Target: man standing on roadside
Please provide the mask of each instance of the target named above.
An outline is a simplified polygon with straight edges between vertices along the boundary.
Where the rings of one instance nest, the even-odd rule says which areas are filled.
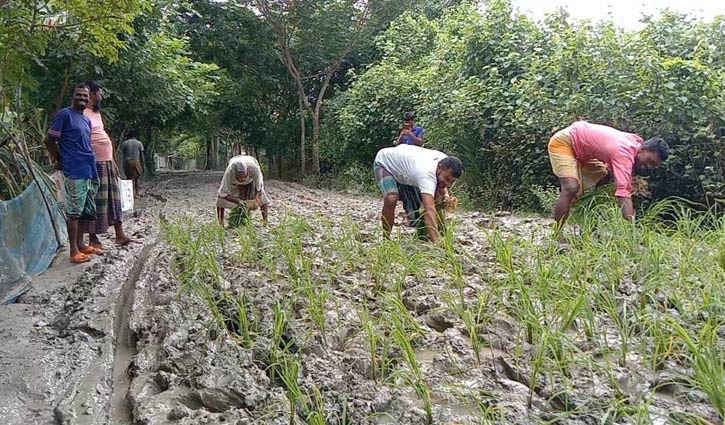
[[[611,127],[594,124],[584,121],[578,121],[558,132],[549,140],[548,151],[553,171],[560,181],[560,195],[554,209],[554,217],[558,227],[562,226],[568,217],[571,206],[581,195],[584,190],[597,184],[612,173],[616,184],[615,194],[624,218],[630,222],[634,217],[634,208],[631,197],[633,193],[632,181],[634,175],[647,175],[669,157],[668,146],[661,138],[654,137],[644,142],[640,136],[632,133],[623,132]]]
[[[451,197],[448,190],[463,173],[463,164],[458,158],[446,155],[441,152],[416,146],[405,145],[381,149],[377,154],[374,161],[374,173],[384,198],[381,221],[385,238],[389,238],[393,226],[395,209],[399,198],[398,184],[404,184],[416,187],[421,192],[421,202],[423,206],[423,216],[428,236],[431,241],[435,242],[439,241],[439,233],[435,201],[438,196],[444,203],[448,203]]]
[[[139,181],[140,176],[144,173],[144,147],[141,141],[136,140],[136,131],[132,130],[128,133],[130,138],[124,141],[121,146],[123,161],[124,172],[127,179],[131,179],[133,182],[134,197],[138,196],[140,192]]]
[[[260,208],[263,220],[266,225],[268,218],[268,205],[270,201],[264,188],[264,182],[260,165],[253,156],[239,155],[230,159],[218,190],[216,206],[219,224],[223,226],[225,209],[231,209],[243,205],[250,210]]]
[[[425,130],[420,126],[416,125],[414,115],[411,111],[404,114],[404,126],[400,133],[398,138],[395,143],[396,146],[402,144],[421,146],[425,145]]]
[[[89,100],[89,88],[84,84],[79,84],[74,87],[71,107],[61,109],[55,116],[44,143],[56,168],[62,170],[64,175],[65,205],[67,220],[68,235],[70,244],[70,262],[75,263],[82,263],[90,260],[89,254],[99,254],[103,252],[93,247],[83,245],[83,236],[79,224],[79,218],[94,220],[96,216],[96,211],[94,199],[98,188],[98,178],[95,157],[91,147],[91,122],[84,114],[84,110]]]

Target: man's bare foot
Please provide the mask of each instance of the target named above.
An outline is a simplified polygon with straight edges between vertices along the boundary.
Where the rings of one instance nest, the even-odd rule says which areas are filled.
[[[137,240],[132,239],[128,237],[123,237],[125,238],[116,239],[115,244],[118,246],[124,246],[132,243],[136,244],[140,244],[141,242]]]

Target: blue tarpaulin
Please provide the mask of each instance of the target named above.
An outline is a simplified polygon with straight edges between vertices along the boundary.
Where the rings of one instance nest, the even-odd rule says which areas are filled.
[[[28,289],[31,282],[31,277],[45,271],[51,263],[59,247],[57,242],[56,229],[62,242],[68,239],[63,214],[50,185],[43,180],[40,185],[35,181],[30,184],[21,195],[8,201],[0,201],[0,304],[11,302]],[[44,199],[44,194],[54,216],[51,221]]]

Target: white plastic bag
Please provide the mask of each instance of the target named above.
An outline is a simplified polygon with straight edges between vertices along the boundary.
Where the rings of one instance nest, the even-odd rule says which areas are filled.
[[[125,180],[119,179],[118,182],[121,200],[121,204],[122,212],[128,212],[133,210],[134,206],[133,180]]]
[[[64,180],[65,178],[62,171],[57,170],[51,175],[51,179],[55,186],[56,190],[56,194],[58,203],[64,208],[65,202],[65,191]]]

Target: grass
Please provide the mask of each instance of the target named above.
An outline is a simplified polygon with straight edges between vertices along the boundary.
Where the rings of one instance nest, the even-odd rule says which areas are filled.
[[[368,228],[349,218],[338,221],[324,217],[283,216],[279,224],[267,230],[247,223],[227,233],[215,225],[182,221],[164,226],[164,235],[177,254],[173,267],[183,290],[199,299],[209,310],[209,325],[230,329],[228,337],[246,349],[263,348],[273,353],[272,362],[299,420],[317,424],[342,414],[328,409],[335,403],[315,376],[306,378],[316,386],[298,384],[306,359],[292,349],[291,337],[300,346],[343,340],[346,348],[358,344],[366,353],[372,385],[398,390],[401,381],[415,391],[430,422],[440,413],[433,397],[437,385],[417,358],[416,349],[441,350],[430,343],[439,332],[424,325],[427,309],[407,308],[407,299],[431,299],[437,311],[448,312],[468,340],[467,347],[439,354],[461,365],[447,376],[452,380],[492,375],[483,353],[494,337],[500,340],[509,368],[505,377],[528,385],[526,402],[531,408],[526,418],[506,417],[506,409],[489,397],[480,402],[480,423],[607,418],[613,422],[651,423],[660,385],[634,391],[620,380],[624,372],[643,382],[667,379],[678,403],[665,413],[668,421],[698,423],[721,421],[725,412],[725,362],[722,319],[725,315],[725,218],[696,213],[678,201],[658,203],[633,224],[623,221],[617,208],[590,200],[572,216],[572,223],[563,230],[566,251],[544,226],[527,233],[500,226],[486,230],[479,246],[462,246],[456,242],[457,225],[449,225],[439,245],[423,244],[403,236],[383,241],[365,234]],[[258,272],[258,276],[280,292],[271,306],[259,287],[225,287],[227,281],[234,282],[229,263]],[[357,313],[351,322],[334,323],[326,316],[333,304]],[[343,415],[352,423],[373,413],[351,403]],[[705,405],[688,401],[692,390],[704,395]],[[351,336],[337,334],[350,327],[357,329]],[[593,399],[594,384],[603,391]]]

